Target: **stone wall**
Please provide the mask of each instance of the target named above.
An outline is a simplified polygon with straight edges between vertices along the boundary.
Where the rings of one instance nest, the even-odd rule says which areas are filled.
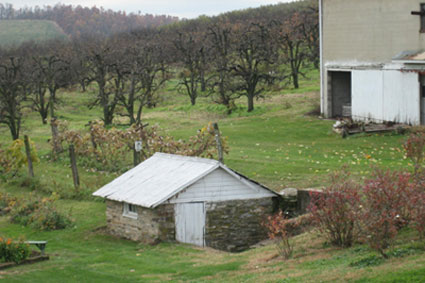
[[[137,219],[131,218],[123,215],[123,203],[109,200],[106,200],[106,214],[108,231],[113,235],[136,241],[147,243],[155,243],[159,241],[173,241],[175,238],[174,211],[174,206],[169,204],[162,205],[154,209],[150,209],[138,206],[137,207],[137,211],[138,215]]]
[[[318,193],[318,194],[323,192],[321,190],[311,189],[300,189],[298,190],[297,201],[297,213],[300,215],[308,213],[308,208],[310,204],[311,200],[311,192]]]
[[[206,216],[205,239],[206,245],[216,249],[235,252],[242,251],[259,242],[267,238],[267,234],[265,228],[261,225],[268,215],[272,214],[276,205],[275,198],[262,198],[264,199],[244,200],[230,201],[214,203],[206,203]]]

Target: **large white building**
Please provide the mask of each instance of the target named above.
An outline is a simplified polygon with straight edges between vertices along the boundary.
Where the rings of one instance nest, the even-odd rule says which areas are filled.
[[[326,117],[350,116],[355,120],[381,122],[389,121],[416,125],[425,124],[425,51],[425,0],[319,0],[320,8],[321,56],[321,112]]]

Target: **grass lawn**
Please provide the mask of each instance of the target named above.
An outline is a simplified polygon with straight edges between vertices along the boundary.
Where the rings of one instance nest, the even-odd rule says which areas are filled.
[[[6,216],[0,217],[0,234],[9,237],[25,236],[28,240],[48,240],[47,252],[52,258],[48,261],[0,271],[0,281],[11,282],[86,282],[171,281],[264,282],[268,281],[289,282],[350,281],[357,282],[418,282],[425,277],[425,242],[411,241],[418,236],[411,231],[404,231],[399,237],[389,260],[383,261],[365,246],[358,246],[348,249],[338,249],[330,246],[315,233],[305,233],[294,238],[295,254],[293,259],[285,261],[276,256],[276,249],[272,244],[241,253],[233,254],[179,244],[162,243],[156,246],[149,246],[108,236],[105,232],[105,204],[99,200],[87,200],[83,201],[60,199],[59,210],[70,211],[75,222],[73,227],[61,231],[43,232],[9,223]],[[223,107],[212,104],[210,98],[199,98],[197,106],[190,106],[188,98],[176,92],[172,82],[162,90],[164,99],[155,109],[146,109],[143,120],[151,125],[158,123],[162,131],[180,138],[187,138],[211,121],[217,121],[224,136],[228,137],[230,154],[225,156],[225,163],[230,167],[277,190],[289,187],[320,187],[326,184],[328,174],[346,164],[350,166],[352,173],[360,179],[368,175],[372,166],[396,169],[411,167],[402,150],[402,144],[406,137],[394,134],[357,135],[344,139],[332,132],[331,127],[334,122],[306,114],[317,108],[319,103],[318,84],[318,74],[313,72],[301,84],[303,89],[297,90],[289,89],[267,93],[265,99],[257,101],[253,113],[247,113],[244,98],[238,101],[239,108],[228,117]],[[50,130],[35,113],[27,113],[21,134],[28,134],[35,143],[42,161],[34,166],[37,180],[32,187],[23,186],[27,172],[23,169],[20,176],[0,182],[0,190],[22,197],[31,193],[45,195],[36,189],[48,187],[62,195],[68,190],[72,190],[72,176],[66,155],[54,163],[48,159]],[[90,110],[84,105],[94,97],[90,92],[83,94],[76,92],[60,93],[62,103],[58,110],[59,118],[69,122],[70,127],[83,130],[88,121],[100,118],[101,113],[99,109]],[[117,173],[93,171],[80,167],[80,176],[84,189],[94,191],[117,176]],[[9,132],[4,126],[0,126],[0,143],[5,144],[11,142]],[[119,117],[115,121],[117,127],[121,127],[125,120]]]

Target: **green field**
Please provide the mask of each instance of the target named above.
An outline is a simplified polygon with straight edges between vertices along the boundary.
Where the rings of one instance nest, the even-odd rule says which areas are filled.
[[[24,42],[28,41],[32,41],[39,42],[46,41],[52,39],[66,39],[67,37],[63,31],[55,22],[43,20],[0,20],[0,46],[5,47],[16,46]]]
[[[55,232],[41,232],[14,224],[10,224],[5,216],[0,217],[0,235],[11,237],[22,235],[31,240],[49,240],[47,251],[52,257],[49,261],[0,271],[0,278],[8,282],[109,282],[140,281],[193,281],[200,282],[211,280],[218,282],[318,282],[322,281],[385,282],[418,282],[425,277],[425,243],[416,241],[417,235],[410,230],[402,231],[388,260],[382,260],[365,246],[359,245],[349,249],[333,248],[315,233],[306,233],[295,237],[295,254],[293,259],[285,261],[278,257],[274,245],[268,245],[241,253],[233,254],[179,244],[162,243],[156,246],[148,246],[108,236],[105,232],[105,204],[100,200],[87,200],[83,201],[60,199],[60,210],[71,212],[75,222],[74,227]],[[144,122],[159,125],[163,132],[181,138],[186,138],[211,121],[218,122],[223,135],[228,137],[230,152],[225,158],[225,163],[230,167],[277,190],[289,187],[303,188],[312,187],[321,187],[326,184],[328,174],[348,164],[356,177],[360,179],[368,175],[374,165],[393,169],[412,168],[403,153],[402,146],[405,136],[394,134],[357,135],[344,139],[332,132],[333,121],[321,119],[316,115],[307,115],[319,106],[318,74],[313,72],[302,83],[302,90],[289,89],[267,93],[264,100],[258,100],[254,113],[247,113],[244,98],[238,101],[238,109],[228,117],[223,107],[212,104],[210,98],[201,98],[196,106],[190,106],[189,99],[175,91],[173,81],[162,90],[163,101],[154,109],[147,110],[144,115]],[[22,134],[28,134],[35,142],[42,161],[34,166],[38,182],[34,187],[34,194],[45,195],[36,189],[49,187],[63,195],[66,190],[72,190],[72,178],[68,160],[65,156],[54,163],[49,159],[50,149],[47,141],[50,136],[49,126],[41,124],[40,118],[34,113],[28,113],[23,126]],[[87,93],[83,94],[76,91],[71,93],[64,92],[60,94],[62,103],[58,110],[60,119],[69,121],[70,128],[84,129],[89,120],[100,118],[101,113],[99,109],[88,110],[85,103],[93,99],[93,94]],[[80,168],[82,187],[89,191],[94,191],[118,175],[114,173],[98,172]],[[24,184],[26,172],[23,168],[20,176],[0,182],[0,190],[16,195],[26,195],[33,190]],[[10,136],[5,126],[0,126],[0,144],[10,143]],[[115,122],[120,128],[127,121],[118,117]]]

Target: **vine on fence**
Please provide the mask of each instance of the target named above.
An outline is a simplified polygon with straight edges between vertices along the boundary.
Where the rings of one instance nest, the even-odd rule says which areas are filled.
[[[126,129],[122,130],[115,128],[107,129],[102,121],[89,122],[89,131],[84,134],[78,131],[68,129],[68,124],[65,122],[59,122],[59,127],[58,141],[62,144],[66,145],[73,144],[81,162],[87,167],[102,167],[102,170],[113,171],[119,171],[125,164],[129,164],[128,160],[129,154],[133,150],[135,141],[141,140],[143,144],[141,155],[143,159],[147,159],[155,153],[160,152],[191,156],[196,156],[210,158],[216,156],[216,146],[214,130],[212,122],[198,131],[196,135],[192,136],[187,140],[177,139],[171,136],[160,134],[161,130],[158,126],[133,125]],[[228,149],[226,138],[222,138],[223,151],[228,154]]]

